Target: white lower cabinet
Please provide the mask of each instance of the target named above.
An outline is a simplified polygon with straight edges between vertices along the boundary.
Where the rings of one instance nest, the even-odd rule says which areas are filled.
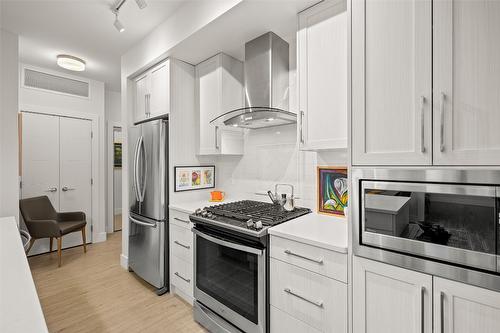
[[[496,333],[500,332],[500,293],[477,287],[458,282],[435,277],[434,280],[434,332],[447,333],[467,333],[471,332],[492,333]]]
[[[317,269],[311,270],[307,260],[290,262],[281,256],[282,246],[286,244],[287,248],[293,249],[293,254],[299,258],[309,258],[313,253],[322,258],[329,258],[329,252],[333,251],[307,245],[297,242],[283,239],[279,237],[271,236],[270,281],[270,321],[271,333],[290,332],[326,332],[343,333],[347,332],[347,284],[323,274],[317,273]],[[332,265],[329,261],[319,259],[321,265]],[[347,260],[345,269],[347,272]],[[304,253],[299,252],[300,248]],[[330,272],[329,268],[325,272]]]
[[[353,333],[432,333],[432,276],[358,257],[353,257]]]
[[[378,332],[389,333],[413,332],[458,333],[496,333],[500,332],[500,293],[459,282],[449,280],[354,256],[353,261],[353,333]]]
[[[170,237],[169,245],[170,259],[170,283],[172,292],[178,295],[188,302],[192,304],[193,300],[193,235],[191,229],[192,225],[189,220],[189,214],[172,209],[170,209],[169,229]]]

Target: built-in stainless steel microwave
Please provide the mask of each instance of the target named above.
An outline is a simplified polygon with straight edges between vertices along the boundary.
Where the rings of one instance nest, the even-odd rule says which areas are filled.
[[[353,246],[354,254],[485,287],[500,291],[500,170],[470,169],[466,170],[454,169],[407,169],[355,168],[352,172],[353,212]]]

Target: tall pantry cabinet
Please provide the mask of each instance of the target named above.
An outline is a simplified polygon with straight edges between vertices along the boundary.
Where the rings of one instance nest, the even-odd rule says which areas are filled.
[[[352,155],[354,165],[493,165],[500,164],[500,133],[497,129],[500,122],[500,45],[496,40],[500,33],[500,2],[486,0],[470,1],[446,0],[441,1],[421,0],[398,1],[352,0]]]

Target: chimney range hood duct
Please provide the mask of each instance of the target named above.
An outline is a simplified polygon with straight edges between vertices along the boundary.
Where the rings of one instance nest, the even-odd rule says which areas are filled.
[[[297,123],[297,114],[288,111],[289,107],[289,44],[271,31],[265,34],[250,41],[245,44],[245,61],[244,65],[245,79],[245,107],[227,112],[211,121],[214,124],[254,129]]]

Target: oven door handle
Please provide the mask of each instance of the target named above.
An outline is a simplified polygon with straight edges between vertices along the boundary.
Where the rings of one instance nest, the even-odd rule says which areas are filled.
[[[206,234],[195,229],[192,229],[193,233],[200,237],[217,244],[223,246],[249,253],[255,254],[260,256],[264,255],[262,250],[247,246],[231,242],[214,237]]]

